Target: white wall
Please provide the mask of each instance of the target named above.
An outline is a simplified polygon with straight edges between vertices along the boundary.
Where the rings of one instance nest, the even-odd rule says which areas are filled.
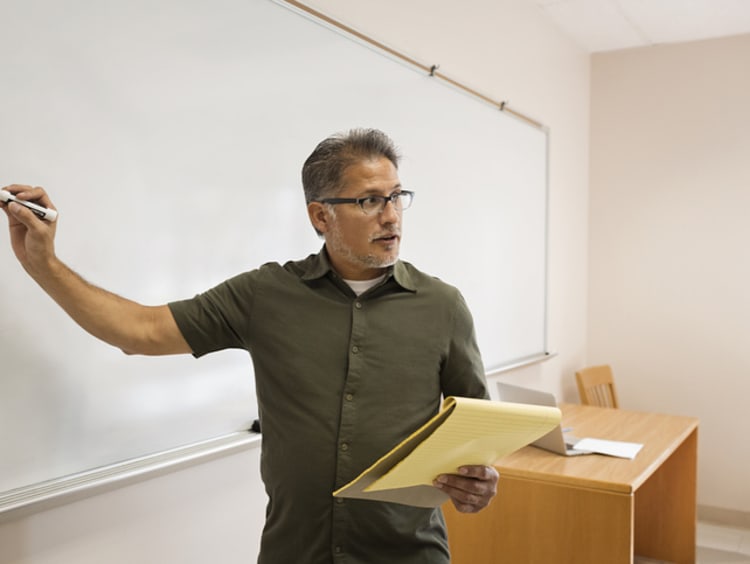
[[[254,562],[252,555],[257,554],[265,507],[265,496],[258,476],[259,448],[251,448],[242,452],[54,508],[9,521],[0,521],[0,564],[168,564],[205,564],[209,562],[228,564]]]
[[[473,0],[464,2],[419,0],[394,3],[387,11],[380,2],[356,3],[343,0],[318,0],[309,4],[422,61],[440,65],[441,71],[547,125],[551,129],[550,180],[549,349],[560,354],[543,364],[523,370],[516,378],[523,377],[527,383],[547,387],[569,401],[577,399],[572,372],[585,363],[586,347],[589,69],[589,56],[550,26],[526,0]],[[263,497],[253,451],[164,476],[0,525],[0,564],[71,564],[135,562],[220,562],[227,564],[252,561],[262,518]]]
[[[592,75],[591,161],[589,361],[612,363],[623,408],[699,416],[699,505],[724,508],[750,515],[750,452],[748,399],[750,395],[750,219],[750,34],[730,38],[601,54],[593,56]]]

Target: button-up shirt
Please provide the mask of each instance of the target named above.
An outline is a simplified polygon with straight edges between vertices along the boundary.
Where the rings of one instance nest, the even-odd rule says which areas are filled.
[[[332,270],[324,248],[321,253],[282,265],[273,262],[239,275],[194,298],[169,304],[174,318],[196,357],[225,348],[246,348],[252,357],[262,432],[261,473],[268,496],[267,517],[261,541],[260,564],[378,564],[449,563],[445,526],[441,511],[391,503],[333,498],[332,492],[353,479],[437,412],[442,396],[488,397],[483,370],[469,310],[457,289],[417,270],[407,262],[397,261],[383,281],[359,296]]]

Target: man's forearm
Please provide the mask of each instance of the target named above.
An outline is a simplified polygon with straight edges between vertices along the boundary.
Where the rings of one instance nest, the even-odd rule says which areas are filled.
[[[174,323],[166,306],[149,307],[127,299],[102,289],[88,282],[57,258],[51,258],[45,266],[34,271],[27,269],[29,273],[42,288],[76,323],[93,336],[123,350],[126,354],[147,354],[152,355],[190,352],[176,327],[170,327],[169,322]]]
[[[54,249],[54,240],[57,224],[40,219],[29,209],[15,201],[0,206],[9,218],[9,232],[14,253],[26,272],[85,330],[96,337],[131,354],[163,355],[191,352],[167,306],[145,306],[106,291],[87,282],[56,257]],[[50,209],[55,208],[43,188],[24,185],[12,185],[3,188],[16,199],[36,203]]]

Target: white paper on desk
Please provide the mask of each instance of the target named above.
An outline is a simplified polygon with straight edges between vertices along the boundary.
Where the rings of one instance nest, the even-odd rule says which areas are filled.
[[[634,459],[644,445],[637,443],[590,438],[584,438],[575,443],[575,449],[580,450],[589,451],[600,454],[623,458]]]

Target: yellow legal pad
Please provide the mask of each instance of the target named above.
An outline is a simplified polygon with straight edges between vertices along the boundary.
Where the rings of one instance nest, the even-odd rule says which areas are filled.
[[[561,422],[561,411],[555,407],[511,403],[459,397],[447,397],[440,412],[352,481],[332,494],[337,497],[367,499],[399,503],[423,507],[436,507],[449,499],[446,494],[432,485],[434,479],[442,473],[457,473],[458,467],[466,465],[491,465],[502,457],[540,438]]]

